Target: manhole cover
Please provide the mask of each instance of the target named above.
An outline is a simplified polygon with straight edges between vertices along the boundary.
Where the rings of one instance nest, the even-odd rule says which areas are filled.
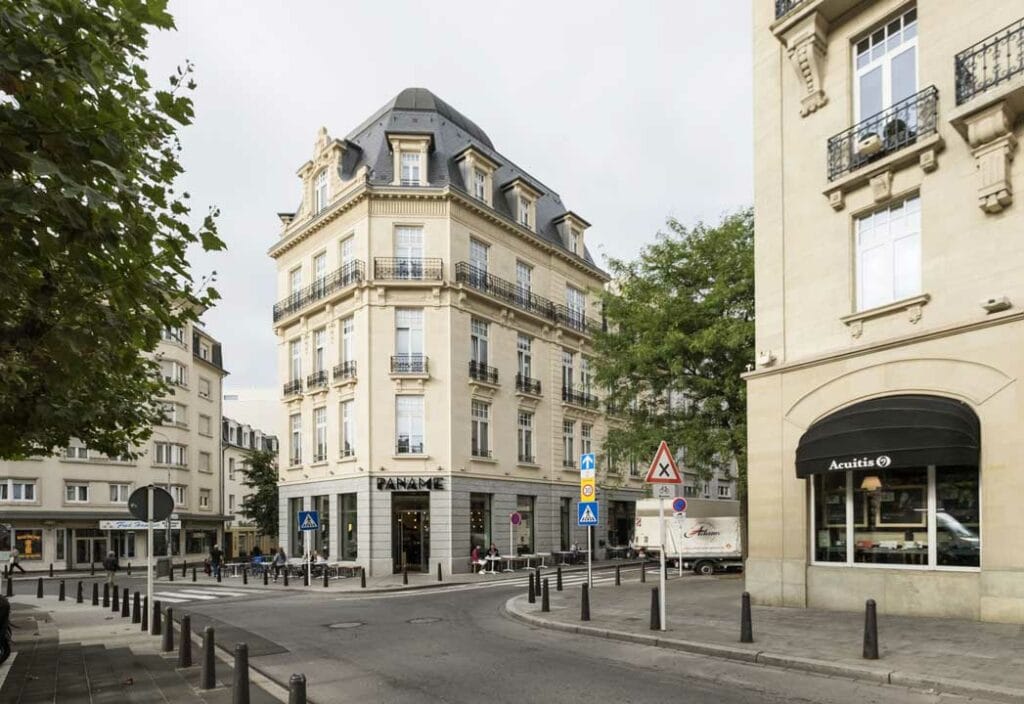
[[[328,627],[332,629],[348,629],[357,628],[365,624],[361,622],[342,622],[340,623],[330,624]]]
[[[418,618],[409,619],[408,623],[413,624],[426,624],[438,622],[442,620],[442,619],[434,617],[422,617]]]

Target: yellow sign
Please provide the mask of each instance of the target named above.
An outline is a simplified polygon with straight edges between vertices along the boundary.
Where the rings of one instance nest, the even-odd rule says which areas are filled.
[[[596,484],[594,476],[588,477],[581,477],[580,486],[580,498],[581,502],[590,502],[596,500]]]

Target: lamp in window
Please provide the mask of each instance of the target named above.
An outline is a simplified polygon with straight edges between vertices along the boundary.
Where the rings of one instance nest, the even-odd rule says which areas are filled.
[[[880,477],[873,475],[865,476],[861,484],[861,490],[870,491],[877,491],[882,487],[882,483]]]

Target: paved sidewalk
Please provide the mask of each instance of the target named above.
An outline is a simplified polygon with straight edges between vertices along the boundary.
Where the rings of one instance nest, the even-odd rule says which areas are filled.
[[[670,580],[667,589],[667,632],[650,631],[651,588],[658,584],[648,575],[648,584],[639,584],[634,577],[620,587],[596,585],[591,595],[591,622],[580,621],[580,587],[550,594],[551,612],[541,613],[541,599],[530,605],[525,594],[510,599],[505,606],[510,616],[537,626],[664,647],[755,663],[1010,702],[1024,702],[1024,626],[957,620],[878,615],[880,660],[862,660],[864,613],[756,606],[752,610],[754,644],[739,643],[742,578],[687,576]]]

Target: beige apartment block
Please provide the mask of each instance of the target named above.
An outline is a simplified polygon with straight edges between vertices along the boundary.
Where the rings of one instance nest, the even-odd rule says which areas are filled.
[[[1024,5],[1000,0],[906,2],[902,0],[754,0],[756,283],[757,366],[748,376],[750,536],[745,581],[756,603],[860,610],[871,597],[883,613],[950,616],[1024,623],[1024,543],[1019,539],[1024,413],[1018,382],[1024,371],[1024,203],[1014,196],[1014,184],[1024,184],[1024,159],[1015,159],[1024,107]]]
[[[601,324],[597,297],[608,279],[584,247],[588,222],[565,207],[557,193],[498,152],[482,129],[425,89],[406,89],[344,138],[332,138],[321,128],[310,160],[299,168],[302,198],[295,212],[279,214],[283,229],[269,253],[277,262],[279,302],[273,310],[282,390],[281,542],[292,557],[312,548],[334,560],[359,564],[375,575],[410,570],[466,571],[472,547],[496,544],[501,553],[549,553],[586,540],[584,531],[576,528],[580,453],[599,452],[606,429],[602,405],[591,382],[588,353],[592,332]],[[603,512],[594,548],[628,542],[640,483],[626,467],[609,467],[601,457],[599,497]],[[304,536],[296,519],[300,510],[317,510],[320,528]]]
[[[14,462],[0,462],[0,560],[5,562],[12,547],[18,550],[25,570],[89,568],[102,562],[109,549],[116,553],[123,564],[146,560],[146,529],[129,515],[127,500],[134,489],[151,484],[167,489],[175,500],[174,520],[154,535],[154,556],[170,555],[175,562],[201,560],[213,544],[221,541],[224,521],[221,486],[221,390],[224,371],[220,344],[197,325],[166,331],[155,353],[164,377],[172,384],[173,394],[165,400],[166,421],[153,429],[152,437],[138,459],[108,457],[75,441],[52,456]]]
[[[250,465],[249,454],[254,451],[272,452],[276,457],[279,450],[279,441],[277,437],[228,417],[222,419],[223,471],[223,494],[225,498],[225,512],[232,517],[225,525],[223,548],[225,556],[229,558],[247,558],[256,547],[265,555],[276,549],[276,541],[258,531],[256,524],[242,513],[242,504],[255,490],[245,483]],[[229,397],[240,395],[224,393],[225,403]]]

